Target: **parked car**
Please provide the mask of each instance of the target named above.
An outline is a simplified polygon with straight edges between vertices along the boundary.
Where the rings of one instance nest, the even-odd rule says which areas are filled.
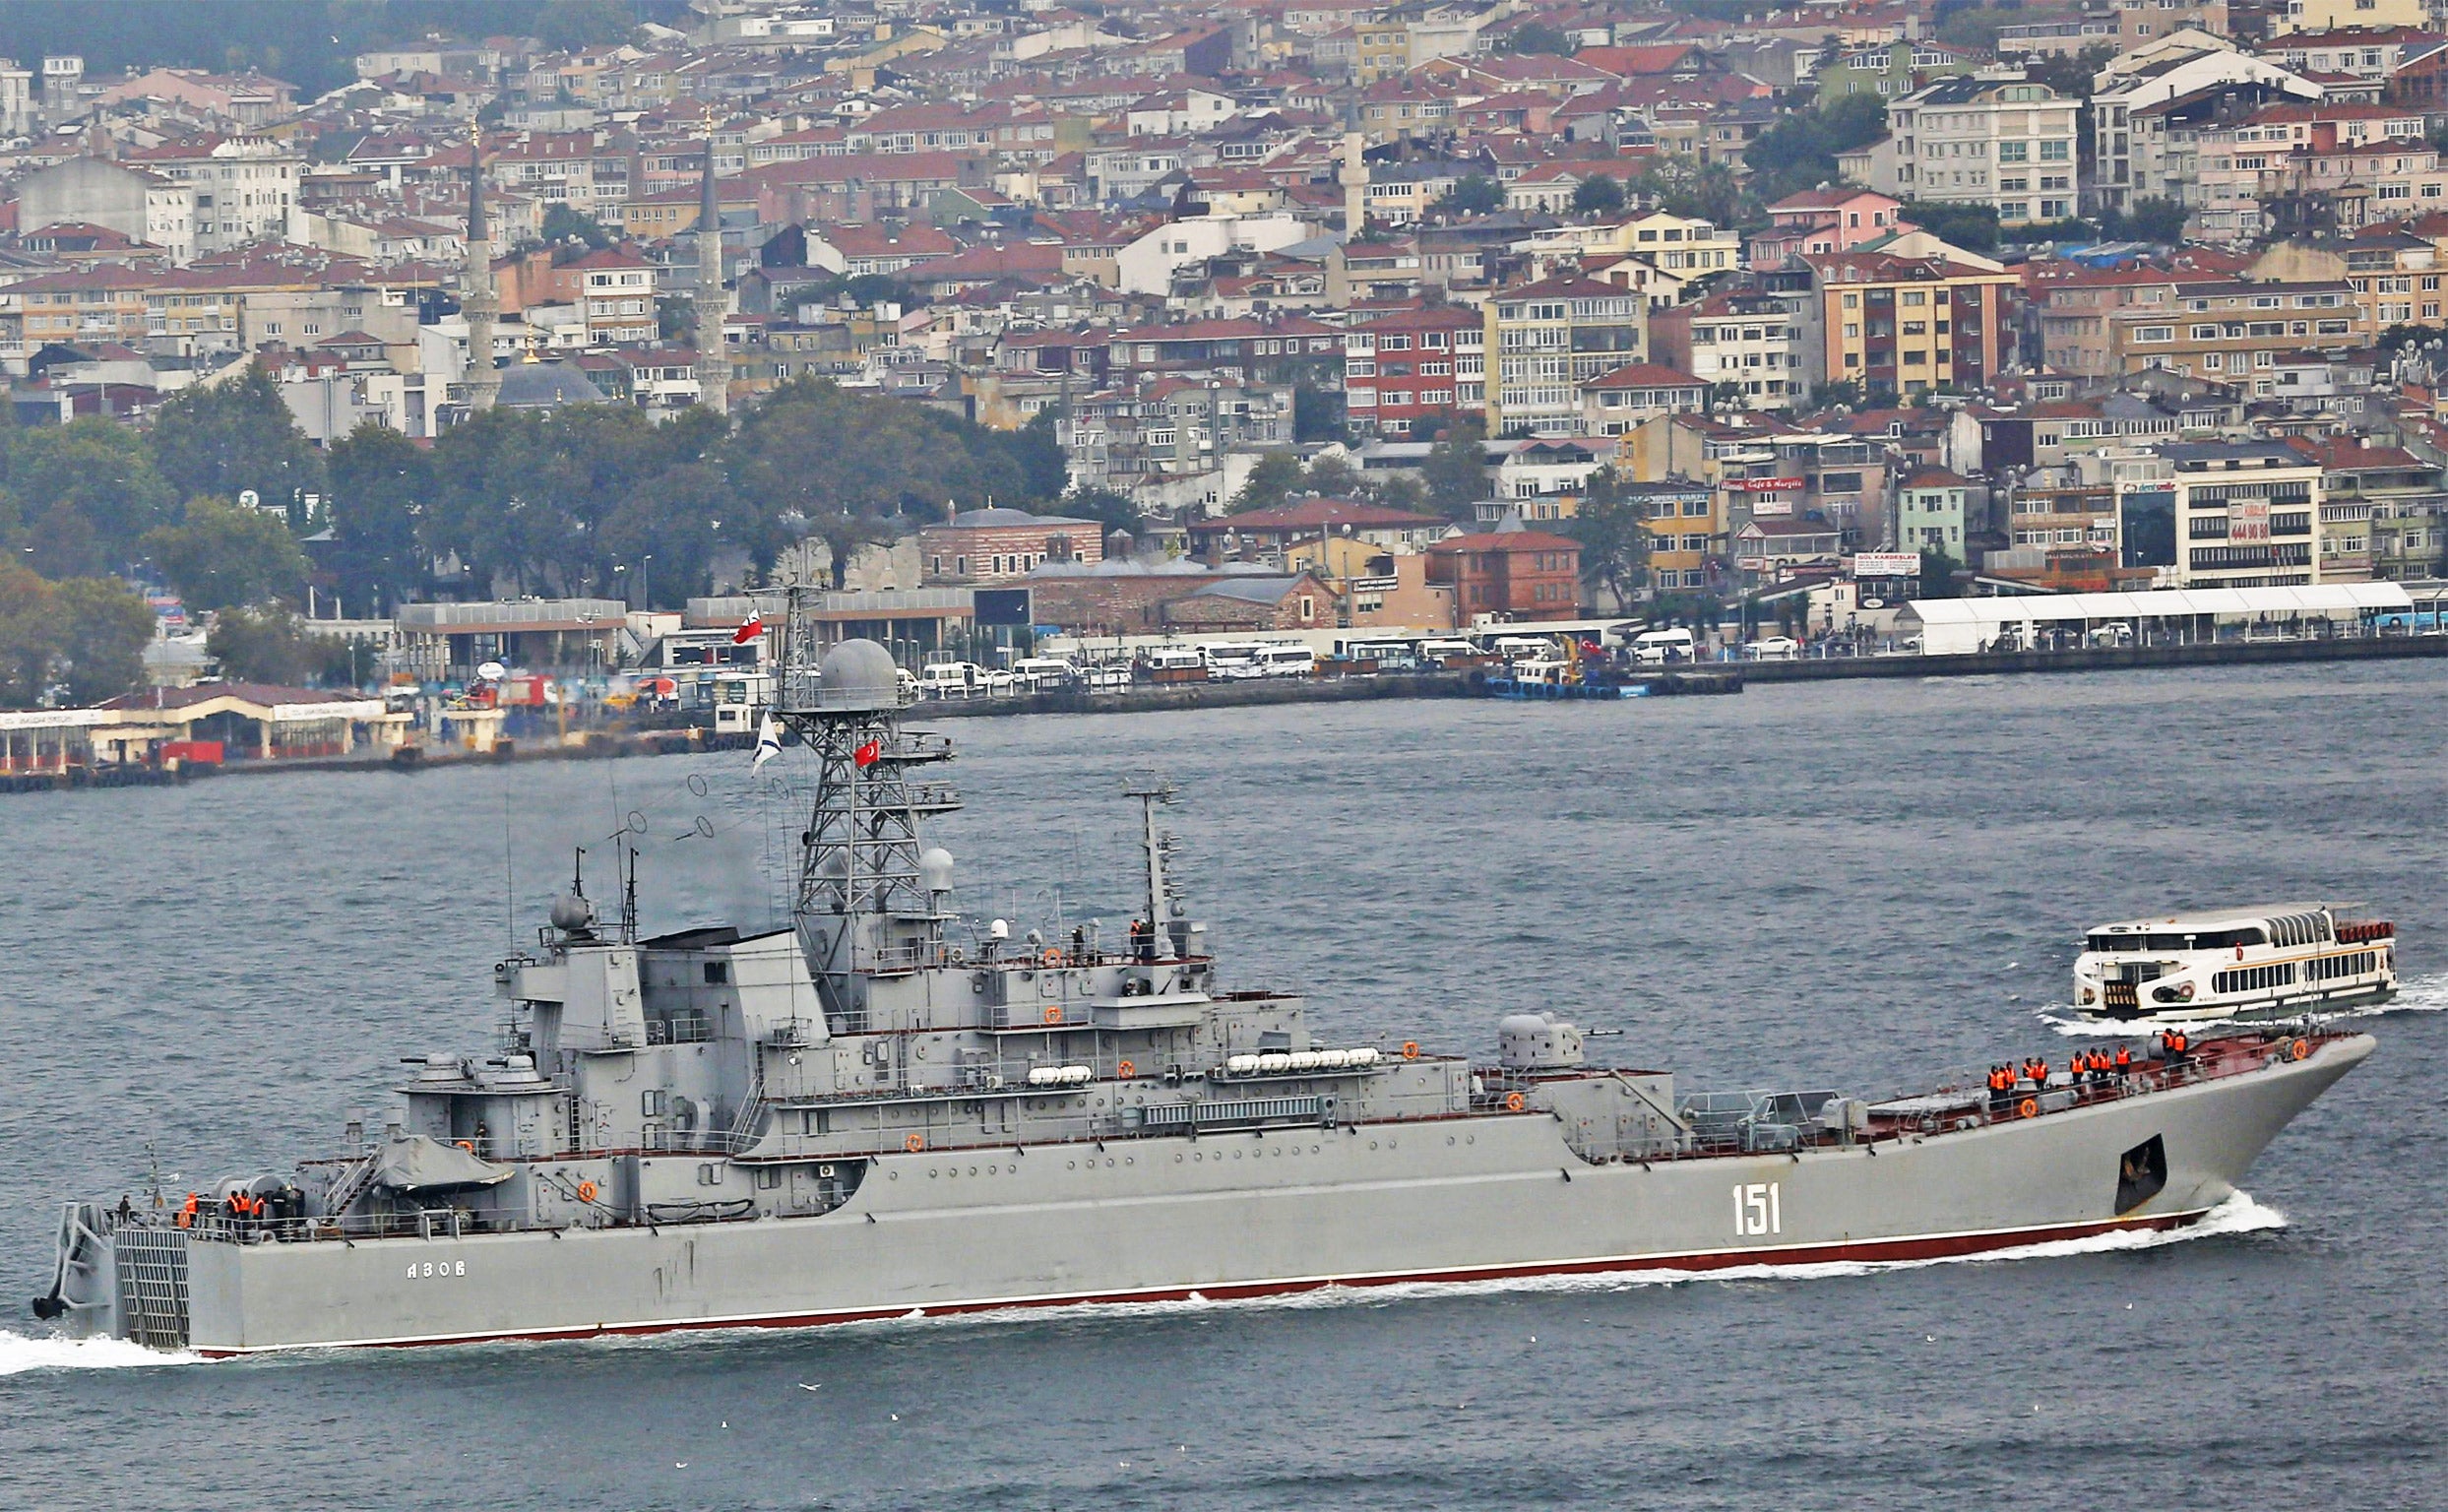
[[[1742,649],[1745,659],[1756,661],[1778,660],[1789,661],[1796,659],[1800,644],[1789,636],[1773,636],[1751,642]]]

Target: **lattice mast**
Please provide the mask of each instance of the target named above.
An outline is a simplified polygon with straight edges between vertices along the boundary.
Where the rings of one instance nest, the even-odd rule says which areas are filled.
[[[817,786],[801,847],[793,906],[794,918],[829,1009],[855,1027],[864,1017],[867,976],[934,965],[941,953],[948,876],[932,875],[920,831],[920,816],[955,806],[944,785],[911,782],[910,769],[949,759],[949,742],[900,725],[905,701],[898,668],[881,645],[853,639],[820,651],[825,625],[814,615],[822,592],[808,587],[788,588],[775,717],[796,733],[817,759]]]

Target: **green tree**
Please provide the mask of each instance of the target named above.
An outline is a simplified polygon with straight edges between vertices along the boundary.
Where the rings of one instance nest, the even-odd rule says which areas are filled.
[[[152,454],[162,476],[184,500],[206,495],[234,500],[247,491],[255,491],[262,506],[293,511],[302,493],[324,491],[323,460],[297,426],[272,376],[252,367],[231,381],[190,387],[163,405],[155,419],[150,438]],[[292,523],[302,524],[302,516],[292,512]]]
[[[1432,448],[1421,467],[1426,508],[1451,520],[1468,525],[1475,520],[1477,503],[1487,495],[1488,484],[1485,472],[1483,424],[1475,418],[1457,420]]]
[[[1346,427],[1346,410],[1342,394],[1320,390],[1311,383],[1296,383],[1293,396],[1294,437],[1295,442],[1325,442],[1343,439]]]
[[[131,691],[142,678],[144,650],[156,634],[156,615],[145,599],[117,579],[76,578],[56,585],[54,597],[60,662],[54,672],[65,681],[70,700],[88,706]]]
[[[337,549],[336,567],[344,601],[356,601],[366,613],[383,613],[412,594],[424,576],[423,557],[416,538],[417,522],[436,487],[431,460],[426,451],[397,431],[369,419],[331,446],[328,469],[332,492],[331,514]]]
[[[660,294],[655,299],[659,339],[665,342],[677,342],[694,336],[696,304],[691,296],[680,294]]]
[[[347,648],[340,642],[304,634],[297,615],[283,606],[233,607],[219,614],[206,642],[207,653],[218,662],[221,675],[231,680],[292,686],[348,681],[352,668]]]
[[[157,469],[145,436],[112,420],[90,416],[65,426],[12,431],[6,454],[6,488],[20,523],[14,548],[32,547],[26,564],[52,580],[105,573],[130,565],[141,552],[142,536],[170,518],[175,493]]]
[[[2183,240],[2188,214],[2186,207],[2178,200],[2161,197],[2137,199],[2130,210],[2117,219],[2112,231],[2103,217],[2103,233],[2118,238],[2164,243],[2175,243]]]
[[[154,633],[154,615],[144,600],[116,580],[81,578],[54,584],[15,562],[0,561],[0,707],[31,707],[42,701],[55,685],[64,684],[67,698],[77,704],[92,704],[131,690],[142,673],[141,654]]]
[[[734,496],[721,468],[708,460],[673,467],[638,484],[603,524],[604,547],[616,562],[640,562],[646,591],[636,607],[681,606],[688,598],[710,591],[713,557],[723,541],[722,530]],[[642,559],[653,555],[652,572],[646,570]]]
[[[1226,507],[1228,513],[1235,514],[1280,507],[1288,495],[1302,484],[1305,472],[1297,454],[1286,448],[1264,452]]]
[[[1941,547],[1922,543],[1917,549],[1920,556],[1920,574],[1916,580],[1917,596],[1923,598],[1951,598],[1959,596],[1957,576],[1962,564]]]
[[[1885,134],[1885,102],[1876,94],[1854,94],[1822,100],[1815,107],[1792,111],[1759,134],[1744,151],[1745,162],[1753,171],[1750,189],[1763,204],[1838,179],[1837,155],[1872,143]]]
[[[1452,216],[1472,216],[1489,214],[1502,209],[1505,203],[1505,190],[1496,180],[1484,174],[1473,173],[1462,176],[1430,209]]]
[[[1633,179],[1631,189],[1644,199],[1653,200],[1670,214],[1704,219],[1720,226],[1729,226],[1740,220],[1742,213],[1742,186],[1731,165],[1722,162],[1703,164],[1690,154],[1670,154],[1652,158]]]
[[[2086,100],[2091,93],[2094,79],[2118,50],[2114,42],[2101,42],[2090,45],[2077,54],[2025,55],[2024,64],[2027,78],[2047,85],[2061,97]]]
[[[1622,210],[1625,202],[1623,187],[1615,178],[1603,173],[1599,173],[1583,180],[1576,188],[1571,203],[1573,213],[1580,216],[1601,216],[1611,215]]]
[[[610,246],[616,238],[601,222],[562,202],[554,202],[547,207],[540,228],[543,239],[551,243],[575,238],[595,250]]]
[[[1639,506],[1627,499],[1624,486],[1612,468],[1602,469],[1591,477],[1575,517],[1564,524],[1564,532],[1581,544],[1580,568],[1583,581],[1594,588],[1603,586],[1613,598],[1619,611],[1631,604],[1646,576],[1652,536],[1641,521]]]
[[[1904,219],[1954,245],[1977,252],[1993,251],[1999,242],[1998,215],[1994,207],[1987,205],[1907,201],[1899,213]]]
[[[184,524],[158,527],[144,537],[145,548],[190,608],[209,611],[244,604],[263,603],[297,595],[304,585],[309,565],[288,529],[276,514],[200,497],[189,503]]]
[[[1572,38],[1556,27],[1533,19],[1505,34],[1500,44],[1501,51],[1518,54],[1570,55],[1575,49]]]
[[[1061,496],[1069,484],[1068,460],[1057,438],[1058,415],[1052,407],[1042,409],[1018,432],[1002,433],[1002,446],[1021,468],[1024,497],[1029,500],[1051,500]]]
[[[534,33],[549,51],[570,51],[624,42],[637,31],[634,15],[620,0],[549,0],[534,23]]]
[[[1107,488],[1083,486],[1063,496],[1058,509],[1063,516],[1096,520],[1107,536],[1117,531],[1128,533],[1136,539],[1144,534],[1146,522],[1140,507],[1129,495]]]

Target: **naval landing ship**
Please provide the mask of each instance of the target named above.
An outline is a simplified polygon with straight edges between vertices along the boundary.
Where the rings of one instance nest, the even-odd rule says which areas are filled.
[[[556,903],[535,950],[497,967],[509,1027],[491,1054],[424,1056],[404,1088],[405,1117],[343,1155],[183,1195],[64,1206],[53,1282],[34,1309],[66,1330],[217,1356],[314,1346],[433,1344],[792,1325],[1040,1305],[1259,1295],[1332,1287],[1963,1254],[2194,1221],[2228,1194],[2268,1140],[2373,1047],[2369,1038],[2313,1032],[2224,1037],[2125,1076],[1871,1102],[1827,1091],[1684,1095],[1669,1072],[1588,1066],[1582,1031],[1552,1013],[1505,1018],[1491,1064],[1405,1043],[1354,1043],[1313,1031],[1295,997],[1227,987],[1171,876],[1161,785],[1138,786],[1145,906],[1123,938],[969,929],[953,912],[953,858],[922,841],[922,820],[952,806],[945,738],[904,726],[901,683],[883,647],[852,639],[815,659],[814,624],[792,614],[778,710],[819,767],[788,924],[753,934],[722,926],[638,939],[632,907],[607,924],[576,890]]]

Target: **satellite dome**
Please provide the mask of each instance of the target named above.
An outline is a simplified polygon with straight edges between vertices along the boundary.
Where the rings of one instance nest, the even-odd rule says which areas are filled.
[[[848,639],[834,647],[824,658],[819,671],[819,704],[826,710],[876,710],[898,708],[902,701],[898,666],[885,647],[869,639]]]

